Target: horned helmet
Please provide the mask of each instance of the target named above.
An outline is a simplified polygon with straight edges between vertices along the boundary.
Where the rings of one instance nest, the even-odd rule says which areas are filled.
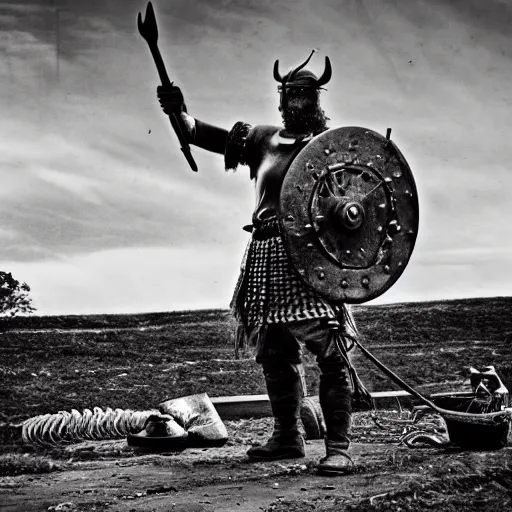
[[[279,109],[282,110],[287,105],[287,90],[295,88],[304,89],[313,89],[317,90],[330,81],[332,74],[332,69],[329,57],[325,56],[325,68],[320,78],[317,78],[315,74],[309,70],[304,69],[309,62],[316,50],[312,50],[308,58],[301,64],[282,77],[279,71],[279,59],[274,62],[274,79],[280,83],[278,90],[280,93],[280,102]]]

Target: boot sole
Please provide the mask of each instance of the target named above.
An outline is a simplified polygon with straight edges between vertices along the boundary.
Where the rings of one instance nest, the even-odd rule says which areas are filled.
[[[322,476],[336,477],[337,476],[343,476],[351,474],[355,472],[355,468],[349,468],[336,470],[332,469],[324,469],[318,468],[317,471],[317,475]]]
[[[306,454],[294,454],[296,455],[288,454],[281,454],[283,455],[278,455],[270,457],[258,456],[252,456],[248,455],[249,460],[251,461],[258,462],[271,461],[287,459],[293,459],[304,458]]]

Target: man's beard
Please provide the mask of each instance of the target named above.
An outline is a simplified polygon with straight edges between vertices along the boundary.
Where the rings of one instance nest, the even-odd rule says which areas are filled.
[[[284,126],[287,132],[297,134],[312,133],[317,134],[327,129],[326,123],[328,119],[318,102],[314,103],[307,101],[303,101],[299,98],[290,98],[287,105],[281,112]]]

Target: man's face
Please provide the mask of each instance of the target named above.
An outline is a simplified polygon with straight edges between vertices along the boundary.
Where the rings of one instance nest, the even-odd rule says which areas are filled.
[[[291,87],[286,89],[286,96],[287,102],[285,109],[301,112],[310,112],[316,110],[318,102],[316,89],[308,88]]]
[[[319,98],[317,90],[310,88],[290,88],[286,90],[286,101],[284,106],[280,107],[283,123],[286,129],[293,133],[305,133],[318,131],[324,129],[326,119],[319,105]]]

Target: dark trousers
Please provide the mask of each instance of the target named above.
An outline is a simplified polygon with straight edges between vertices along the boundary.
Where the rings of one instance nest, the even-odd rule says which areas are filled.
[[[351,403],[352,391],[349,381],[348,368],[335,343],[333,338],[337,333],[331,329],[327,319],[287,323],[269,324],[260,331],[255,360],[262,365],[274,416],[280,422],[292,425],[300,412],[300,376],[296,365],[301,362],[301,355],[304,347],[316,356],[316,361],[320,370],[319,398],[327,429],[327,440],[348,446],[351,415]]]

